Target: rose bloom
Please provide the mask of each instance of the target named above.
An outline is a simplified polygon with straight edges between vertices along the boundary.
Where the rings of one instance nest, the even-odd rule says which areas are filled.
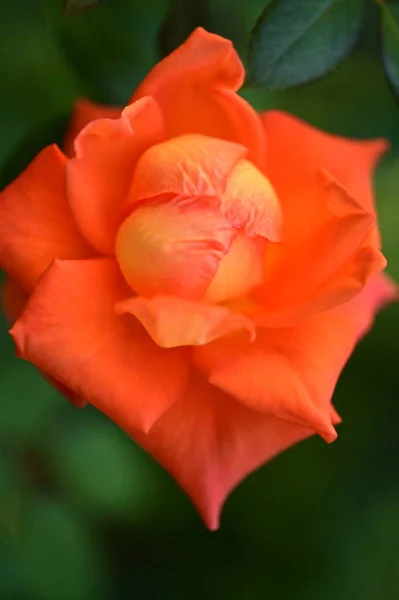
[[[250,472],[283,450],[317,432],[327,443],[337,438],[334,426],[341,420],[330,402],[336,380],[359,338],[367,331],[377,310],[396,296],[395,286],[381,272],[387,262],[382,255],[371,184],[372,169],[386,146],[385,140],[355,141],[326,134],[284,113],[274,111],[259,114],[236,93],[244,78],[244,69],[230,41],[198,28],[179,49],[159,63],[142,83],[125,109],[101,107],[82,99],[75,108],[65,154],[55,146],[46,147],[19,177],[2,192],[0,206],[0,263],[9,277],[4,290],[4,303],[19,356],[33,363],[78,406],[89,402],[110,417],[167,469],[191,498],[209,528],[217,528],[221,507],[229,492]]]

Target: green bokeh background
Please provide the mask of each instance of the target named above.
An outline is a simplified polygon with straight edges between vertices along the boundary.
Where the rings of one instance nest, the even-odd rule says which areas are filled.
[[[334,399],[343,420],[338,441],[329,446],[316,437],[294,447],[249,477],[230,497],[224,510],[220,532],[208,532],[185,496],[173,481],[108,419],[91,408],[76,410],[42,380],[32,367],[16,358],[5,321],[0,324],[0,598],[7,600],[199,599],[388,600],[399,598],[399,524],[398,403],[399,307],[393,305],[377,318],[375,328],[359,346],[342,375]],[[2,185],[18,174],[41,147],[62,137],[74,100],[83,94],[102,102],[123,104],[148,70],[159,58],[158,30],[167,10],[167,0],[103,0],[92,10],[66,18],[62,15],[61,0],[1,0],[0,5],[0,180]],[[386,136],[393,148],[380,164],[376,177],[377,200],[389,273],[399,280],[399,108],[385,80],[378,53],[377,8],[370,2],[368,19],[360,46],[345,64],[322,82],[278,93],[247,90],[244,95],[260,108],[272,107],[288,110],[331,132],[358,137]],[[250,29],[265,1],[209,0],[207,17],[213,30],[232,38],[244,59]],[[180,16],[175,26],[186,25]]]

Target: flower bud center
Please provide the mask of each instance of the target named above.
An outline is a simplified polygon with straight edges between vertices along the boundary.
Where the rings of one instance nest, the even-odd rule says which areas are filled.
[[[281,223],[280,207],[273,189],[266,177],[242,156],[247,151],[236,144],[203,136],[187,135],[154,146],[144,153],[137,166],[131,192],[126,204],[132,211],[119,228],[116,241],[116,257],[125,278],[134,291],[140,295],[170,294],[190,299],[203,299],[215,303],[244,296],[262,282],[265,249],[268,240],[277,241],[280,235]]]

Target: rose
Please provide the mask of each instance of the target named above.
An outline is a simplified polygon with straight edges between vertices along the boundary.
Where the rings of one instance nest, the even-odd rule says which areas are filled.
[[[378,308],[395,297],[395,287],[380,271],[384,268],[371,186],[371,170],[386,146],[385,141],[357,141],[331,136],[278,111],[259,115],[235,93],[243,82],[244,70],[230,42],[198,28],[180,48],[154,68],[123,111],[80,102],[75,111],[68,141],[70,160],[55,146],[44,149],[24,173],[3,191],[0,206],[0,261],[9,278],[4,293],[7,314],[16,321],[11,331],[20,356],[36,364],[75,404],[90,402],[116,422],[168,470],[191,497],[209,528],[217,528],[220,509],[230,490],[251,471],[291,445],[316,432],[329,442],[336,438],[334,426],[340,419],[329,401],[336,381],[357,340],[367,331]]]

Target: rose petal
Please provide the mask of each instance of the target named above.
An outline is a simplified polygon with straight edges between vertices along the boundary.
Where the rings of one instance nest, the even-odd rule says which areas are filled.
[[[332,160],[324,146],[320,147],[319,138],[326,137],[325,146],[330,142],[334,148],[334,139],[288,116],[278,113],[273,113],[264,117],[268,134],[269,148],[267,173],[281,203],[283,214],[283,243],[269,246],[266,256],[264,284],[254,299],[262,305],[265,313],[264,324],[269,326],[292,325],[307,316],[333,307],[357,293],[375,272],[377,261],[382,269],[386,261],[379,252],[379,243],[375,235],[376,225],[376,215],[367,194],[371,196],[371,156],[376,157],[376,145],[364,143],[367,151],[360,152],[361,144],[337,138],[343,146],[337,150],[350,165],[347,176],[344,168],[337,169],[337,161]],[[362,281],[346,276],[349,267],[353,273],[362,274]],[[357,151],[358,162],[354,164],[355,156],[343,150],[353,146]],[[361,247],[367,245],[368,255],[358,252]],[[335,179],[335,171],[343,176],[344,181]],[[357,176],[351,178],[352,170]]]
[[[78,136],[75,141],[76,156],[67,163],[67,195],[70,206],[79,227],[86,239],[99,251],[113,256],[116,231],[122,219],[121,206],[127,195],[132,181],[135,165],[139,157],[148,147],[161,141],[163,134],[160,112],[153,99],[144,98],[124,110],[120,119],[100,119],[89,124]]]
[[[222,195],[225,191],[227,179],[237,162],[247,154],[247,150],[243,146],[215,138],[193,134],[181,136],[153,146],[146,151],[137,163],[134,180],[126,205],[131,206],[140,201],[168,194],[178,195],[183,197],[204,196],[216,197]]]
[[[373,323],[375,313],[391,303],[399,301],[399,289],[397,284],[385,273],[379,273],[366,285],[359,295],[355,297],[341,306],[333,312],[352,323],[358,322],[358,335],[357,340],[363,337],[369,330]]]
[[[80,98],[74,103],[71,119],[66,136],[65,137],[63,146],[65,152],[68,157],[74,156],[74,143],[75,139],[82,129],[91,122],[100,119],[117,119],[121,117],[122,108],[97,104],[86,98]]]
[[[7,277],[1,290],[3,310],[10,325],[13,325],[20,315],[25,307],[28,298],[23,292],[21,288],[14,281]],[[78,396],[68,388],[58,382],[53,378],[42,372],[43,377],[50,383],[74,405],[80,408],[86,406],[87,402],[85,400]]]
[[[175,404],[154,426],[148,435],[143,435],[133,430],[127,430],[147,451],[151,453],[176,480],[191,498],[209,529],[218,529],[221,508],[228,495],[237,484],[252,471],[290,446],[311,435],[313,432],[303,427],[252,411],[225,394],[198,376],[194,376],[183,400]]]
[[[188,375],[188,360],[184,349],[165,350],[158,347],[150,338],[138,321],[125,317],[118,317],[115,313],[114,305],[129,293],[114,261],[106,259],[83,261],[57,261],[48,269],[30,298],[25,309],[11,331],[20,355],[34,364],[78,395],[94,405],[121,426],[139,428],[147,431],[160,416],[183,395]]]
[[[246,235],[253,237],[258,235],[274,242],[281,241],[282,217],[280,205],[275,193],[267,178],[247,160],[240,160],[235,166],[229,175],[224,193],[221,200],[221,206],[222,212],[235,227],[244,228]]]
[[[208,302],[217,303],[243,298],[263,282],[263,270],[265,251],[267,247],[267,241],[263,238],[259,237],[253,238],[248,237],[243,231],[240,231],[234,240],[228,253],[220,260],[217,271],[205,293],[204,297]]]
[[[91,257],[95,254],[79,233],[65,199],[64,184],[66,158],[54,144],[44,149],[18,178],[0,193],[0,264],[7,273],[22,289],[24,293],[29,293],[48,266],[55,258],[66,259]]]
[[[202,297],[217,271],[220,260],[227,254],[237,233],[223,216],[215,203],[206,198],[185,198],[156,204],[148,203],[136,209],[124,222],[118,231],[116,242],[116,257],[126,280],[135,292],[144,296],[150,296],[158,293],[179,296],[191,299],[198,299]]]
[[[196,365],[208,375],[209,382],[237,399],[250,408],[271,416],[306,427],[316,432],[328,442],[335,441],[336,433],[331,423],[331,417],[328,403],[329,395],[324,403],[312,395],[314,380],[330,377],[326,368],[326,362],[329,369],[335,369],[327,360],[316,361],[315,356],[320,350],[320,340],[310,332],[309,337],[309,345],[305,345],[308,339],[306,333],[295,331],[293,327],[280,330],[258,330],[256,342],[249,345],[242,340],[222,339],[195,350]],[[317,342],[313,350],[312,341]]]
[[[273,416],[306,424],[328,438],[332,431],[331,424],[330,401],[338,377],[359,338],[365,333],[372,323],[376,311],[397,296],[397,291],[384,275],[377,275],[358,296],[336,309],[323,313],[296,326],[279,329],[258,329],[256,341],[250,345],[240,340],[229,340],[221,339],[206,346],[195,349],[196,364],[207,374],[210,382],[239,400],[249,407]]]
[[[116,308],[118,314],[130,313],[140,321],[154,341],[160,346],[167,348],[182,346],[202,345],[210,342],[233,331],[242,330],[248,331],[250,340],[255,339],[255,329],[250,320],[239,314],[234,314],[225,307],[187,300],[172,296],[158,295],[150,299],[139,297],[129,298],[117,304]]]
[[[154,97],[160,106],[165,120],[167,136],[173,137],[188,133],[200,133],[205,135],[238,142],[249,148],[249,159],[260,168],[264,168],[265,154],[265,138],[259,117],[250,105],[235,93],[242,85],[245,74],[243,66],[230,41],[209,32],[197,27],[183,45],[155,66],[133,95],[133,100],[149,95]]]
[[[389,146],[385,139],[362,140],[349,139],[324,132],[293,116],[279,111],[268,111],[261,115],[268,142],[267,171],[276,190],[290,217],[290,229],[295,230],[296,219],[302,217],[307,200],[305,192],[311,190],[315,177],[321,168],[325,169],[348,190],[349,194],[368,212],[373,212],[375,208],[372,181],[373,170],[381,156]],[[300,193],[301,202],[297,201]]]
[[[341,269],[339,269],[332,280],[317,292],[315,296],[301,301],[295,306],[284,309],[270,310],[263,303],[250,302],[245,306],[241,307],[241,312],[249,317],[258,325],[262,327],[290,326],[295,325],[307,318],[329,310],[332,306],[337,307],[357,295],[372,278],[385,268],[387,261],[381,252],[368,245],[369,236],[366,236],[365,242],[359,247]],[[232,305],[238,311],[239,308]]]

